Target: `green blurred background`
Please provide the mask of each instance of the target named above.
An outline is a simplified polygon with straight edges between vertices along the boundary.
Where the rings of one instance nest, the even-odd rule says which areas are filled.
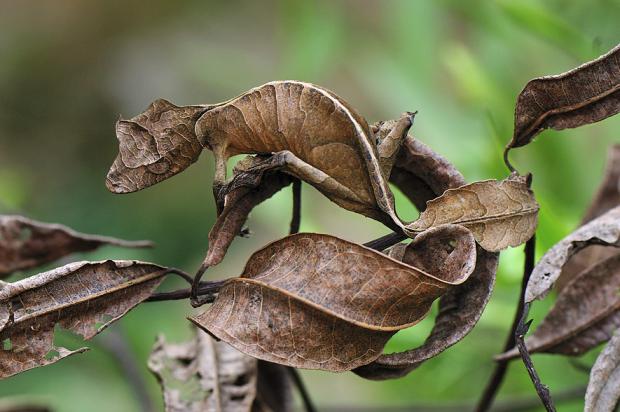
[[[159,96],[180,104],[219,102],[272,79],[299,79],[327,87],[346,99],[370,121],[397,117],[404,110],[420,110],[412,133],[454,163],[469,180],[501,178],[507,174],[501,158],[502,147],[511,138],[514,102],[519,91],[532,77],[563,72],[612,48],[620,39],[620,2],[616,0],[570,1],[250,1],[77,1],[0,0],[0,208],[3,213],[21,213],[36,219],[66,224],[80,231],[156,241],[156,249],[142,251],[105,248],[87,258],[136,258],[195,271],[206,249],[208,232],[216,217],[211,196],[212,160],[208,153],[184,173],[144,191],[127,195],[113,195],[104,188],[104,177],[117,151],[114,123],[121,113],[128,118],[140,112]],[[482,320],[466,339],[401,380],[370,382],[349,373],[302,372],[318,406],[391,406],[476,401],[492,369],[492,355],[500,350],[514,313],[522,267],[522,248],[503,252],[495,292]],[[534,188],[541,204],[538,255],[576,226],[602,174],[607,146],[620,140],[620,115],[598,124],[563,132],[545,131],[533,145],[513,151],[512,161],[520,170],[534,172]],[[0,397],[38,398],[58,411],[139,411],[137,399],[114,356],[105,351],[104,334],[88,343],[93,350],[0,382]],[[116,332],[125,335],[145,378],[155,408],[162,409],[159,388],[144,364],[158,332],[175,342],[191,335],[186,316],[193,311],[187,302],[143,303],[116,325]],[[290,217],[291,196],[289,187],[253,212],[249,224],[254,236],[236,240],[223,263],[208,274],[211,278],[238,275],[250,253],[268,242],[285,235]],[[310,187],[304,185],[302,231],[329,233],[360,242],[388,233],[379,224],[337,208]],[[543,379],[555,392],[585,384],[588,376],[559,356],[535,355]],[[499,399],[535,395],[521,364],[512,365]],[[388,345],[391,352],[421,344],[433,323],[430,318],[418,326],[397,334]],[[397,194],[399,214],[414,220],[416,210]],[[75,349],[82,342],[62,333],[58,341]],[[561,405],[560,410],[581,410],[581,400]],[[535,306],[533,316],[539,321],[549,302]],[[164,288],[183,286],[172,279]],[[595,354],[588,354],[582,362],[591,363]]]

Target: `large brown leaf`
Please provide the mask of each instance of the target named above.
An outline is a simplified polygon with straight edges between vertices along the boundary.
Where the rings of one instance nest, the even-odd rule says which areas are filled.
[[[620,325],[620,297],[617,292],[620,288],[620,253],[602,261],[587,269],[570,282],[560,293],[554,305],[533,334],[526,339],[526,346],[531,353],[539,352],[556,353],[573,356],[581,355],[601,343],[609,339],[613,333]],[[519,353],[516,348],[499,356],[503,359],[518,357]]]
[[[582,249],[591,245],[604,245],[620,247],[620,206],[617,206],[606,213],[584,225],[563,239],[546,252],[534,268],[526,289],[525,302],[529,303],[536,299],[542,299],[550,290],[559,276],[564,265],[570,257]]]
[[[426,315],[433,301],[452,286],[464,282],[472,271],[475,263],[475,243],[470,231],[460,226],[448,225],[420,235],[414,242],[421,246],[416,261],[420,268],[405,265],[375,251],[328,235],[310,234],[293,235],[273,243],[255,253],[249,260],[242,276],[228,281],[221,289],[213,305],[203,313],[190,318],[196,324],[245,353],[258,358],[290,366],[335,371],[345,371],[368,363],[377,358],[386,342],[396,331],[414,325]],[[452,246],[443,253],[429,256],[425,248],[436,236],[440,236],[442,241]]]
[[[616,406],[620,397],[620,333],[616,333],[598,357],[590,372],[590,378],[585,397],[585,401],[584,412],[612,412],[616,410]]]
[[[179,107],[163,99],[159,99],[152,102],[145,112],[128,120],[120,119],[116,124],[116,134],[119,144],[119,153],[111,167],[107,176],[106,185],[109,190],[115,193],[127,193],[140,190],[162,181],[182,171],[197,160],[203,148],[194,131],[196,120],[207,110],[213,106],[183,106]]]
[[[389,379],[403,377],[426,361],[438,355],[465,337],[473,328],[480,318],[492,294],[499,255],[478,248],[475,270],[463,284],[451,289],[439,299],[439,312],[435,320],[435,324],[429,336],[420,347],[399,353],[381,355],[378,359],[353,371],[357,374],[368,379]],[[440,195],[448,189],[465,185],[464,177],[449,162],[419,141],[407,138],[397,160],[390,179],[402,190],[414,204],[423,210],[427,201]]]
[[[75,351],[53,346],[54,330],[56,324],[88,340],[148,297],[161,282],[168,269],[148,263],[133,261],[108,261],[98,262],[77,262],[12,283],[0,282],[0,341],[4,344],[0,354],[0,379],[16,374],[35,367],[47,365],[73,354],[83,352],[88,348],[81,348]]]
[[[516,246],[528,240],[535,232],[539,207],[533,194],[526,182],[526,178],[515,174],[501,181],[491,180],[472,183],[453,189],[449,189],[439,197],[427,202],[426,208],[417,220],[407,226],[407,230],[413,232],[419,232],[438,225],[450,223],[464,225],[472,231],[478,243],[485,249],[489,251],[498,251],[511,246]]]
[[[551,128],[558,130],[573,128],[592,123],[597,122],[620,112],[620,44],[601,57],[560,75],[542,77],[531,80],[519,95],[516,103],[514,134],[512,139],[507,146],[507,149],[526,145],[532,141],[534,137],[544,129]]]
[[[608,151],[606,170],[602,181],[592,202],[582,220],[581,225],[583,225],[605,213],[610,209],[620,205],[620,145],[616,144],[611,146]],[[582,271],[595,263],[603,260],[610,256],[620,253],[619,249],[602,246],[593,245],[575,254],[564,266],[556,284],[557,288],[560,290]]]
[[[27,269],[48,263],[71,253],[93,250],[103,245],[111,245],[125,247],[150,247],[152,242],[144,241],[129,241],[103,236],[82,234],[62,225],[39,222],[21,216],[11,215],[0,215],[0,278],[5,277],[15,271]]]
[[[205,411],[230,412],[249,412],[255,402],[257,387],[257,360],[238,351],[226,343],[216,341],[206,333],[199,331],[191,341],[177,344],[166,343],[163,335],[159,337],[148,360],[148,367],[154,373],[162,388],[166,412],[201,412]]]

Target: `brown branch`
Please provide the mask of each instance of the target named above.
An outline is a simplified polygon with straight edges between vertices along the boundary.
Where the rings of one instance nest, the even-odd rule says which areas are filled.
[[[289,234],[299,233],[301,214],[301,182],[299,179],[295,179],[292,184],[293,202],[292,214],[292,218],[290,223],[290,227]]]
[[[525,290],[534,267],[535,245],[535,235],[526,243],[524,251],[525,255],[524,266],[524,271],[521,284],[521,288],[517,308],[510,331],[506,339],[502,352],[506,352],[514,347],[516,343],[516,331],[523,315]],[[475,412],[481,412],[488,411],[492,404],[503,382],[509,364],[509,360],[503,360],[497,362],[495,369],[476,407]]]
[[[125,334],[116,326],[109,329],[107,333],[101,335],[98,341],[102,348],[115,358],[122,371],[125,378],[133,389],[134,396],[140,405],[140,409],[144,412],[149,412],[154,410],[154,405],[148,390],[147,384],[141,372],[141,368],[136,361],[136,357],[128,343]]]
[[[391,232],[393,233],[388,234],[376,239],[369,241],[362,245],[375,250],[381,251],[398,243],[408,238],[404,233]]]
[[[211,303],[219,291],[219,290],[226,280],[222,280],[218,281],[201,282],[197,290],[197,296],[201,296],[207,303]],[[190,297],[192,291],[189,287],[184,289],[179,289],[174,291],[155,293],[145,300],[145,302],[176,300],[186,299]]]
[[[555,412],[556,410],[548,388],[547,386],[543,384],[534,366],[529,353],[525,345],[524,338],[532,322],[532,320],[525,322],[529,309],[529,303],[524,305],[524,312],[516,332],[516,343],[523,362],[534,385],[541,401],[548,412]]]

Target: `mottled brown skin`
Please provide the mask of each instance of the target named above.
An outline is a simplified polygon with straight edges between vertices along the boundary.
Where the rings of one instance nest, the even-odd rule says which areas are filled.
[[[343,208],[383,221],[398,221],[393,208],[393,198],[386,181],[402,142],[412,124],[413,114],[405,113],[395,124],[389,123],[375,135],[370,130],[365,120],[336,95],[315,85],[294,81],[277,81],[260,86],[224,103],[212,105],[178,107],[162,100],[155,101],[146,112],[128,121],[123,120],[116,126],[120,145],[119,155],[108,175],[108,188],[117,193],[125,193],[142,189],[165,179],[181,171],[197,160],[202,148],[209,148],[215,156],[216,169],[213,188],[219,212],[223,209],[226,193],[221,192],[226,183],[226,160],[236,154],[254,154],[273,155],[282,170],[311,184]]]

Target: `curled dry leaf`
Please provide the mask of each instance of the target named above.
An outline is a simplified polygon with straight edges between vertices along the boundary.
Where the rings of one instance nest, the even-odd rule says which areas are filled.
[[[451,289],[439,299],[439,312],[435,320],[435,324],[424,344],[417,348],[400,353],[384,354],[371,363],[354,370],[356,374],[369,379],[389,379],[403,377],[426,361],[438,355],[465,337],[473,328],[481,316],[492,294],[499,255],[478,248],[475,270],[463,284]],[[414,204],[423,210],[427,201],[440,195],[448,189],[465,185],[464,178],[449,162],[419,141],[408,138],[404,144],[390,178]]]
[[[584,412],[612,412],[616,410],[616,406],[620,397],[620,333],[616,333],[607,345],[599,355],[590,372],[590,378],[585,397],[585,401]]]
[[[166,343],[163,336],[159,336],[148,361],[148,367],[154,373],[162,388],[166,412],[201,412],[206,411],[249,412],[255,402],[257,387],[257,360],[238,351],[226,343],[216,341],[206,333],[199,331],[191,341],[178,344]]]
[[[560,293],[554,305],[533,334],[526,339],[525,343],[530,353],[540,352],[551,353],[557,353],[573,356],[580,355],[609,339],[614,332],[620,325],[620,297],[617,292],[620,288],[620,254],[616,254],[602,261],[587,269],[570,282]],[[501,359],[507,359],[519,357],[519,351],[515,348],[497,357]]]
[[[103,245],[111,245],[125,247],[150,247],[152,242],[144,241],[128,241],[116,238],[79,233],[63,225],[38,222],[21,216],[11,215],[0,215],[0,278],[5,277],[15,271],[32,268],[55,260],[71,253],[93,250]]]
[[[532,141],[534,137],[544,129],[551,128],[558,130],[573,128],[592,123],[597,122],[620,112],[620,44],[606,54],[596,59],[563,74],[538,78],[531,80],[519,95],[516,104],[514,134],[512,139],[507,146],[507,149],[526,145]]]
[[[525,302],[529,303],[536,299],[542,299],[549,291],[559,276],[564,265],[570,257],[582,249],[591,245],[604,245],[620,247],[620,206],[618,206],[581,227],[563,239],[546,252],[534,268],[526,289]]]
[[[606,167],[604,177],[591,204],[582,220],[581,226],[598,217],[612,208],[620,205],[620,145],[616,144],[611,146],[608,151]],[[556,285],[559,290],[563,289],[571,280],[584,270],[594,264],[620,252],[618,249],[603,246],[593,245],[577,253],[565,264],[557,281]]]
[[[260,359],[295,367],[336,371],[345,371],[369,363],[380,355],[387,340],[397,331],[415,324],[426,315],[433,301],[453,286],[466,280],[475,265],[475,240],[467,229],[457,226],[445,226],[421,237],[420,243],[431,242],[432,236],[447,233],[454,250],[437,255],[419,253],[417,262],[422,269],[403,264],[366,247],[327,235],[311,234],[296,234],[275,242],[255,253],[249,260],[241,277],[230,279],[221,289],[213,305],[203,313],[190,318],[197,325],[243,352]],[[424,269],[437,271],[429,275]]]
[[[88,340],[148,297],[161,282],[168,270],[153,264],[134,261],[107,261],[98,262],[77,262],[12,283],[0,283],[0,341],[4,344],[0,354],[0,379],[11,376],[29,369],[54,363],[67,356],[85,351],[87,347],[73,351],[53,345],[54,329],[56,324]]]
[[[286,174],[275,171],[270,158],[266,159],[256,158],[248,158],[235,168],[234,177],[221,192],[225,199],[223,208],[210,231],[208,249],[203,265],[209,267],[214,266],[221,262],[234,238],[239,234],[249,214],[253,208],[291,183],[293,178]]]
[[[438,225],[450,223],[461,224],[471,230],[480,246],[489,251],[498,251],[511,246],[516,246],[528,240],[535,232],[539,207],[532,192],[528,187],[525,177],[514,174],[502,181],[491,180],[472,183],[453,189],[449,189],[439,197],[427,202],[426,208],[416,221],[407,226],[408,231],[419,232]]]

